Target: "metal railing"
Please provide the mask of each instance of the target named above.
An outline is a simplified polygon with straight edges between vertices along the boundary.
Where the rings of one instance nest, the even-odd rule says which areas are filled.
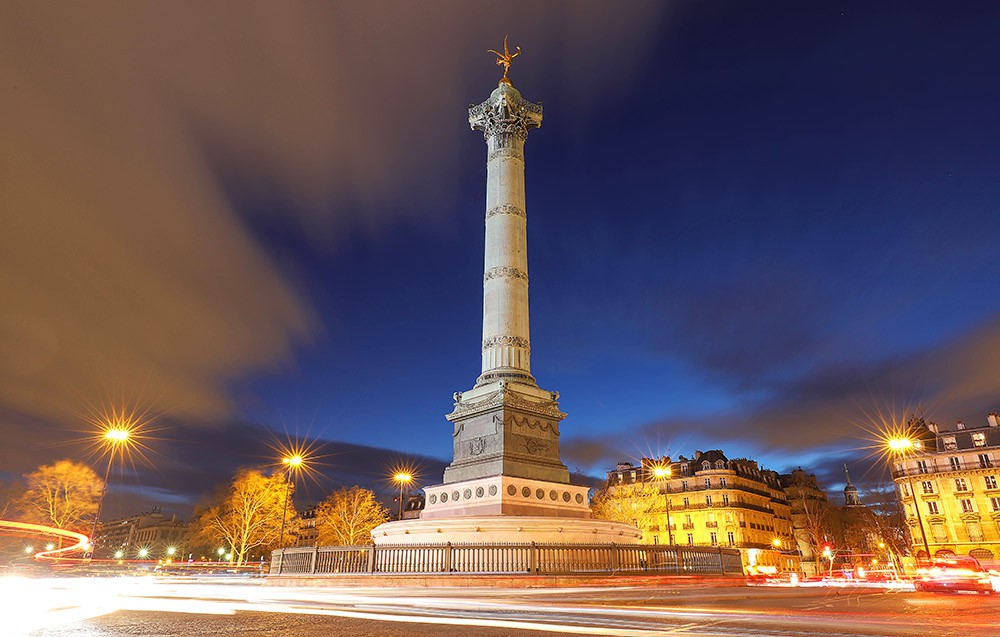
[[[661,545],[571,544],[446,544],[429,545],[383,545],[289,548],[272,551],[270,575],[336,575],[413,574],[626,574],[743,575],[742,562],[739,550],[713,547],[686,547]]]
[[[989,469],[996,469],[995,463],[991,460],[986,462],[980,461],[949,463],[943,462],[930,464],[924,468],[916,466],[907,467],[902,470],[898,469],[892,470],[892,477],[896,478],[908,476],[917,477],[940,473]]]

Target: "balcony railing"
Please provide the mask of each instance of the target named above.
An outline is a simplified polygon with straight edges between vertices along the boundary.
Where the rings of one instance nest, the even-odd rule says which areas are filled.
[[[718,528],[718,522],[710,521],[706,523],[706,527],[709,528]]]
[[[981,461],[973,462],[960,462],[955,464],[949,463],[937,463],[930,465],[925,468],[915,467],[906,467],[902,470],[898,469],[893,470],[892,477],[896,478],[909,476],[916,477],[927,475],[942,473],[988,469],[996,468],[992,461],[983,462]]]

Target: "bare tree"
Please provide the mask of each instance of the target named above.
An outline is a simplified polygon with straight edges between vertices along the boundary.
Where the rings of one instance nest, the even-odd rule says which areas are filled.
[[[290,483],[284,473],[267,476],[257,470],[241,470],[234,477],[222,502],[199,511],[196,521],[198,529],[195,540],[208,544],[222,540],[232,551],[232,561],[239,565],[244,564],[250,555],[257,551],[276,547],[279,542],[283,516],[286,518],[285,537],[293,537],[297,526],[297,516],[289,495],[294,492],[294,485]],[[286,492],[289,496],[285,512]]]
[[[665,500],[657,485],[637,483],[610,486],[603,488],[596,494],[591,503],[592,512],[595,518],[625,523],[634,526],[645,533],[649,525],[656,520],[658,514],[665,511]]]
[[[317,543],[321,545],[340,545],[351,546],[371,543],[371,530],[389,520],[390,513],[377,499],[372,491],[356,486],[336,490],[318,506],[316,511],[317,529]]]
[[[28,522],[47,525],[69,530],[85,532],[96,515],[103,484],[102,479],[87,465],[69,460],[60,460],[51,465],[43,465],[33,472],[25,475],[25,490],[14,506],[20,511],[19,519]]]

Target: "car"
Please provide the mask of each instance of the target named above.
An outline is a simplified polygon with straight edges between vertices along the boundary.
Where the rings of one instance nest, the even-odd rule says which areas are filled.
[[[930,566],[919,570],[917,579],[913,582],[916,591],[963,591],[978,592],[984,594],[996,593],[989,572],[985,570],[975,558],[962,556],[935,559]]]

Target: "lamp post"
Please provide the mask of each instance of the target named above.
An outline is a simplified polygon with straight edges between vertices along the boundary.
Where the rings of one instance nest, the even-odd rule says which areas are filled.
[[[279,544],[280,549],[284,549],[284,535],[287,515],[287,511],[291,482],[289,475],[292,471],[297,470],[303,465],[303,457],[299,455],[289,456],[281,460],[286,466],[285,476],[286,486],[284,497]]]
[[[102,445],[108,449],[108,461],[92,529],[90,540],[90,553],[91,557],[96,553],[96,533],[102,511],[112,464],[116,454],[121,453],[130,440],[130,429],[122,427],[112,427],[105,430],[102,439]]]
[[[669,493],[669,479],[671,475],[671,467],[658,466],[654,468],[654,476],[660,480],[664,485],[665,501],[666,523],[668,535],[668,544],[672,546],[674,543],[671,527],[671,503]]]
[[[394,475],[393,480],[399,484],[399,510],[398,519],[401,521],[403,512],[403,499],[404,487],[414,480],[411,474],[404,472],[399,472]]]
[[[919,503],[916,492],[913,486],[912,476],[906,464],[907,456],[914,451],[922,448],[922,443],[906,437],[896,437],[888,440],[887,445],[890,453],[895,455],[902,460],[903,473],[906,478],[908,487],[912,497],[922,541],[925,549],[926,558],[930,560],[930,555],[929,544],[923,526]]]

